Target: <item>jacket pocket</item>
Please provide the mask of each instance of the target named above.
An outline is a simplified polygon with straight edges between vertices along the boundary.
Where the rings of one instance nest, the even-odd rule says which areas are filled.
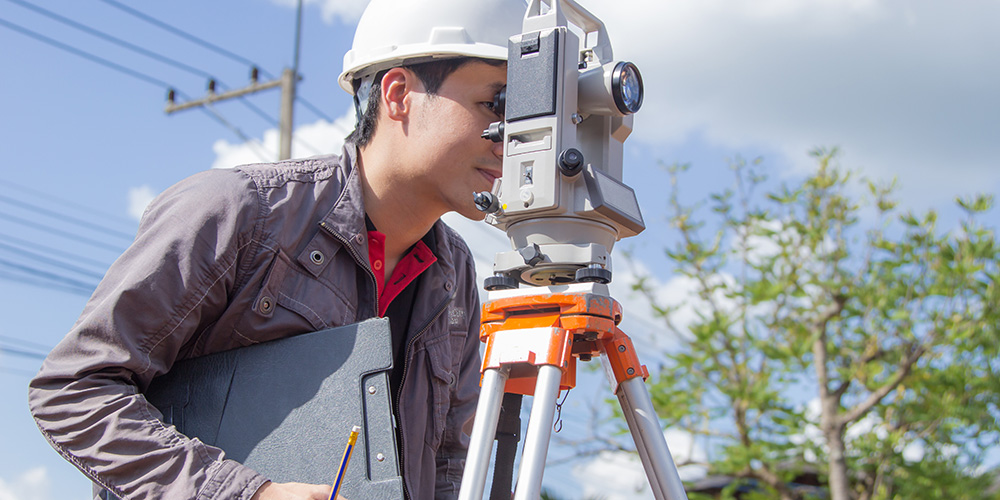
[[[452,367],[452,371],[459,375],[462,371],[462,364],[464,360],[465,351],[470,334],[471,327],[466,309],[460,306],[457,298],[447,307],[449,335],[451,344]]]
[[[456,376],[451,367],[451,355],[450,336],[442,336],[427,342],[425,346],[430,372],[432,399],[432,406],[430,413],[432,424],[432,432],[429,444],[436,451],[440,446],[447,422],[447,418],[451,403],[451,395],[456,383]]]
[[[354,320],[355,308],[346,298],[344,291],[335,290],[311,275],[299,269],[283,252],[278,251],[249,308],[236,326],[236,334],[241,344],[248,345],[348,324]]]

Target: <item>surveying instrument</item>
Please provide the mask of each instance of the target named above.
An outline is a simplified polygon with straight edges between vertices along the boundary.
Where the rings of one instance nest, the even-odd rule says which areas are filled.
[[[481,500],[502,408],[505,413],[519,413],[519,398],[510,411],[506,395],[532,395],[534,399],[526,432],[514,500],[534,500],[540,497],[542,478],[559,392],[575,386],[576,361],[600,356],[622,409],[655,499],[683,500],[687,498],[644,383],[649,372],[639,362],[630,338],[617,327],[621,319],[621,305],[610,296],[607,284],[612,280],[610,253],[616,240],[638,234],[645,228],[634,191],[622,182],[623,143],[632,131],[633,115],[641,106],[643,91],[640,73],[632,63],[614,61],[606,29],[598,18],[571,0],[530,0],[521,33],[509,39],[507,87],[496,96],[494,104],[503,117],[483,132],[483,137],[503,144],[503,173],[489,192],[474,193],[477,208],[486,213],[487,222],[506,232],[514,250],[496,254],[493,275],[485,280],[488,299],[483,306],[480,338],[486,343],[482,383],[459,500]],[[493,498],[509,498],[510,471],[506,471],[506,492],[493,490]]]

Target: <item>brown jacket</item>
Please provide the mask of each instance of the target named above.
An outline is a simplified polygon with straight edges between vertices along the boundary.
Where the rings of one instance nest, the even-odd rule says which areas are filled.
[[[69,334],[53,349],[30,385],[29,406],[40,429],[55,449],[101,487],[124,499],[249,499],[266,478],[225,457],[222,451],[185,436],[160,421],[161,415],[141,395],[152,379],[166,372],[179,360],[355,322],[376,316],[376,287],[369,263],[363,202],[354,146],[348,143],[340,155],[201,172],[168,189],[153,202],[142,220],[134,244],[112,265]],[[437,262],[425,274],[412,311],[403,385],[398,398],[404,480],[411,499],[456,498],[469,439],[465,429],[474,412],[479,389],[479,310],[473,260],[467,246],[454,231],[439,221],[434,226]]]

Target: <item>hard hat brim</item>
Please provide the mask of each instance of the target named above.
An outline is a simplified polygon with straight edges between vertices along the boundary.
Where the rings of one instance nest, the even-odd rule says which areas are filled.
[[[344,67],[348,68],[339,75],[338,82],[339,86],[349,94],[354,96],[353,81],[364,76],[395,67],[439,60],[464,57],[492,60],[506,61],[508,54],[506,49],[492,44],[480,43],[471,44],[464,43],[460,44],[446,44],[429,47],[424,50],[403,51],[395,50],[387,60],[374,62],[368,61],[357,61],[351,64],[355,58],[352,50],[344,56]],[[393,48],[387,47],[387,53]]]

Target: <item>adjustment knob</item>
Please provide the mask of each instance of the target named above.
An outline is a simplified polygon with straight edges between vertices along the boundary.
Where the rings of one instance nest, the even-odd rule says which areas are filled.
[[[519,248],[517,251],[527,265],[533,267],[535,266],[544,260],[544,256],[538,244],[534,242],[531,246]]]
[[[482,212],[488,214],[492,214],[498,212],[500,209],[500,204],[498,198],[488,191],[484,191],[482,192],[474,193],[474,203],[477,209]]]
[[[488,291],[492,291],[514,289],[518,288],[518,281],[506,275],[493,275],[495,276],[487,277],[484,281],[484,289]]]
[[[504,121],[492,122],[487,129],[482,133],[481,138],[488,139],[496,143],[502,142],[504,139]]]
[[[577,175],[582,169],[584,160],[583,155],[580,151],[574,148],[569,148],[562,152],[559,157],[559,166],[560,170],[565,176],[570,177]]]
[[[587,268],[580,268],[575,273],[575,278],[577,282],[590,282],[602,284],[607,284],[611,282],[612,278],[612,272],[604,268],[598,267],[589,267]]]

